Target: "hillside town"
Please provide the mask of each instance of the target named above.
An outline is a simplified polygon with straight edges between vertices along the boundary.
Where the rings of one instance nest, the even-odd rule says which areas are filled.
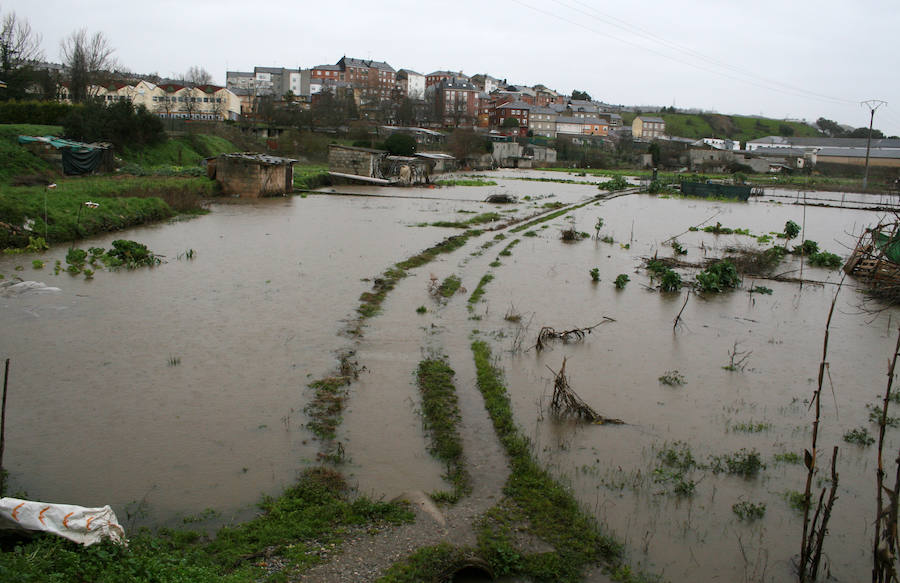
[[[346,132],[349,123],[363,124],[382,137],[397,132],[412,134],[420,145],[441,144],[454,129],[471,129],[496,142],[519,142],[523,145],[493,156],[494,165],[522,167],[556,162],[559,147],[629,148],[640,167],[665,166],[705,172],[742,171],[760,173],[808,171],[820,164],[900,168],[900,140],[833,137],[826,131],[815,137],[771,135],[743,142],[719,134],[699,138],[674,135],[662,115],[668,108],[631,107],[606,103],[576,89],[569,95],[540,84],[527,86],[485,73],[469,75],[461,71],[439,70],[424,74],[407,68],[396,69],[387,62],[343,56],[333,64],[323,64],[308,68],[256,67],[251,71],[226,71],[224,87],[213,83],[211,75],[198,66],[192,78],[170,79],[109,74],[86,88],[87,94],[106,103],[127,100],[167,120],[183,122],[223,121],[262,125],[265,135],[277,136],[285,126],[304,125],[319,132]],[[81,99],[72,93],[62,65],[42,62],[34,67],[56,81],[55,98],[67,104]],[[460,164],[478,166],[473,159]],[[656,155],[648,145],[655,144]]]

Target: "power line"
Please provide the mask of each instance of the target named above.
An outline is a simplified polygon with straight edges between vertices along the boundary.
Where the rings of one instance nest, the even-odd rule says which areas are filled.
[[[858,103],[853,100],[826,95],[765,77],[733,65],[729,63],[710,56],[686,46],[660,36],[648,30],[611,15],[603,13],[579,0],[571,0],[576,4],[587,8],[590,12],[572,7],[558,0],[553,0],[558,4],[604,22],[622,30],[636,34],[656,43],[661,44],[681,53],[704,61],[714,66],[729,70],[744,76],[758,79],[769,84],[779,86],[814,97],[848,105]]]
[[[520,0],[511,1],[531,10],[589,31],[599,36],[613,40],[617,42],[639,48],[656,55],[693,68],[722,77],[764,89],[792,96],[816,100],[833,104],[845,105],[856,102],[820,95],[803,90],[786,89],[774,86],[768,81],[760,82],[742,78],[717,70],[703,66],[695,62],[687,61],[653,48],[614,35],[603,33],[583,23],[572,20],[555,13],[535,7]]]

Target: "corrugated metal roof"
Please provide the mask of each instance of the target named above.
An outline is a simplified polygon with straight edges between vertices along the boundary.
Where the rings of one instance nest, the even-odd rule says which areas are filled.
[[[220,157],[257,162],[265,164],[276,165],[286,165],[298,162],[299,160],[249,152],[244,152],[242,153],[231,153],[219,155]]]

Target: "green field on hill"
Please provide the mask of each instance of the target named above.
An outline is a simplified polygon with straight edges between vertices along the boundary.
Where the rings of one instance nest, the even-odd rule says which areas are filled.
[[[737,140],[744,142],[772,135],[803,137],[812,137],[821,136],[817,129],[801,122],[742,116],[734,116],[715,114],[652,113],[646,115],[663,118],[666,123],[666,134],[673,136],[698,139],[706,137]],[[637,113],[622,113],[623,123],[630,126]]]

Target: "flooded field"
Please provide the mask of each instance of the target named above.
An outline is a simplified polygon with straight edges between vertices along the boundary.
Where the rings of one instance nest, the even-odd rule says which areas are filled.
[[[309,382],[334,370],[337,351],[351,349],[362,367],[337,436],[346,452],[345,470],[363,492],[391,498],[406,490],[442,488],[441,467],[428,455],[414,373],[419,359],[444,354],[456,371],[466,451],[475,479],[494,483],[505,470],[474,384],[470,339],[488,340],[505,374],[517,421],[532,438],[536,453],[608,530],[626,543],[630,561],[666,579],[790,581],[790,558],[799,551],[803,515],[791,506],[791,493],[803,490],[812,415],[807,406],[815,388],[827,313],[842,272],[803,265],[804,284],[744,279],[741,289],[716,295],[660,293],[643,265],[647,257],[673,257],[672,236],[688,251],[678,259],[695,264],[735,248],[761,249],[773,245],[747,235],[707,233],[701,227],[715,224],[760,235],[778,232],[792,219],[823,249],[846,257],[861,230],[882,218],[877,211],[794,205],[789,193],[738,203],[632,195],[591,203],[601,178],[506,170],[487,174],[496,186],[418,189],[336,186],[319,195],[214,206],[209,215],[79,243],[81,247],[107,246],[114,238],[136,239],[168,259],[155,269],[98,273],[93,280],[52,273],[52,261],[66,257],[64,248],[47,253],[48,268],[34,270],[29,254],[0,256],[0,274],[45,282],[61,292],[0,298],[1,354],[12,358],[6,454],[13,489],[36,499],[94,505],[110,503],[122,516],[144,510],[144,524],[165,524],[212,507],[226,520],[252,506],[262,493],[276,493],[317,456],[318,445],[304,426]],[[860,427],[877,436],[867,406],[881,401],[900,312],[869,303],[849,278],[840,291],[832,324],[819,444],[822,467],[838,444],[839,495],[824,548],[832,574],[841,581],[868,576],[875,492],[875,448],[845,443],[843,433]],[[370,278],[460,230],[427,225],[439,221],[464,221],[485,211],[499,214],[477,228],[492,229],[402,279],[357,339],[344,333]],[[547,409],[553,377],[565,358],[571,387],[593,408],[625,425],[589,425],[556,419]],[[611,317],[582,341],[533,350],[541,326],[568,329],[591,326]],[[507,222],[548,210],[546,203],[587,204],[542,224],[514,233]],[[757,474],[747,477],[713,471],[742,450],[758,454]],[[431,281],[458,274],[467,292],[440,301],[427,291]],[[565,227],[592,234],[601,217],[600,240],[561,241]],[[743,501],[765,510],[761,519],[741,519],[732,508]],[[499,206],[480,202],[491,193],[517,194],[518,204]],[[666,455],[686,456],[695,461],[679,474],[663,463]],[[775,272],[799,279],[800,260],[789,255]],[[482,300],[470,305],[466,300],[485,274],[493,275]],[[864,195],[805,193],[810,198],[865,202]],[[898,451],[897,429],[889,429],[886,452]],[[521,178],[575,179],[589,184],[554,183]],[[679,268],[683,281],[692,281],[699,268]],[[771,288],[771,295],[747,292],[754,284]],[[612,285],[620,273],[630,277],[623,290]]]

